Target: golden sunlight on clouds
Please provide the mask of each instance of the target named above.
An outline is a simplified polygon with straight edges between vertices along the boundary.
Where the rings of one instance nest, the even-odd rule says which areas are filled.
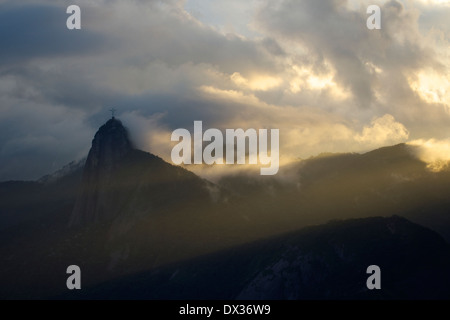
[[[227,90],[221,89],[211,86],[199,86],[199,91],[218,99],[222,100],[226,100],[238,103],[241,103],[256,106],[262,106],[266,104],[262,102],[257,98],[253,95],[245,94],[243,92],[234,90]]]
[[[362,143],[376,146],[377,145],[385,145],[394,144],[399,141],[405,141],[409,136],[409,132],[403,124],[396,121],[394,117],[389,114],[387,114],[382,117],[377,118],[372,121],[370,126],[365,126],[363,129],[361,134],[356,135],[355,140]]]
[[[334,98],[341,100],[347,99],[351,96],[348,91],[338,85],[334,80],[334,72],[331,72],[324,75],[320,75],[314,74],[313,70],[307,68],[303,66],[301,67],[294,65],[292,68],[294,72],[295,76],[291,80],[289,84],[289,88],[292,93],[298,93],[304,90],[314,90],[318,91],[323,90],[329,90]]]
[[[441,75],[435,72],[427,72],[421,71],[416,77],[416,79],[411,79],[409,80],[411,88],[425,101],[429,103],[442,103],[448,105],[450,104],[450,77],[446,75]]]
[[[418,139],[420,140],[415,140],[408,143],[410,145],[418,147],[416,156],[422,161],[426,163],[428,169],[434,172],[438,172],[449,168],[450,160],[450,139],[443,140],[429,139],[430,140]]]
[[[450,0],[417,0],[420,2],[426,5],[433,5],[437,4],[444,5],[450,5]]]
[[[266,91],[277,87],[283,82],[280,78],[268,76],[260,75],[248,79],[242,76],[239,72],[234,72],[230,77],[233,82],[237,85],[241,87],[247,88],[254,91]]]

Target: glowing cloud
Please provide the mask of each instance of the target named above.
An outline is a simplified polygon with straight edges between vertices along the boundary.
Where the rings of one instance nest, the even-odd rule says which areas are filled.
[[[428,169],[434,172],[438,172],[449,168],[450,160],[450,139],[443,140],[429,139],[430,140],[418,139],[407,143],[410,145],[418,147],[416,150],[416,156],[422,161],[426,163]]]
[[[231,75],[231,79],[236,85],[241,86],[254,91],[266,91],[278,87],[283,81],[279,78],[269,76],[259,75],[248,79],[242,76],[239,72],[236,72]]]
[[[289,88],[292,93],[298,93],[304,90],[309,90],[318,91],[327,90],[331,93],[334,98],[341,100],[346,99],[350,97],[350,95],[347,90],[346,90],[341,87],[334,81],[335,71],[331,71],[325,74],[317,74],[311,69],[304,66],[300,67],[295,64],[292,68],[294,75],[291,79],[289,83]]]
[[[402,123],[396,122],[393,116],[389,114],[387,114],[382,117],[377,118],[372,121],[370,126],[365,126],[362,131],[362,133],[356,136],[355,140],[361,143],[367,144],[369,146],[390,145],[397,143],[403,142],[407,140],[409,136],[409,132]]]
[[[449,105],[450,103],[450,77],[446,75],[442,75],[435,72],[425,72],[423,71],[417,74],[416,79],[411,79],[409,80],[411,88],[425,101],[429,103],[443,103]]]

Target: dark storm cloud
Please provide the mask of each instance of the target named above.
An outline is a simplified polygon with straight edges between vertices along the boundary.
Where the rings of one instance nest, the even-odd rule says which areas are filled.
[[[95,109],[108,95],[86,81],[85,74],[79,74],[68,66],[74,63],[76,59],[95,54],[101,54],[113,46],[108,35],[100,35],[86,28],[83,32],[69,31],[66,27],[66,5],[6,2],[0,8],[0,180],[15,179],[35,179],[42,175],[56,170],[66,163],[81,157],[87,150],[85,140],[89,143],[93,130],[84,124],[85,111],[76,109]],[[84,15],[85,21],[89,26],[89,15]]]
[[[34,101],[45,102],[53,104],[69,106],[74,108],[88,110],[92,111],[104,104],[111,104],[118,98],[118,94],[96,85],[90,81],[87,74],[70,68],[68,70],[63,66],[54,70],[45,70],[33,65],[17,65],[9,67],[7,70],[0,71],[0,77],[9,77],[14,79],[15,84],[14,89],[10,90],[7,95],[26,100],[30,99]]]
[[[66,29],[66,20],[68,16],[65,6],[35,5],[23,5],[15,3],[8,3],[2,5],[0,12],[0,64],[4,67],[9,64],[22,63],[27,60],[42,57],[52,57],[85,54],[105,49],[107,43],[112,44],[104,37],[89,31],[77,32]]]
[[[0,118],[0,126],[1,130],[0,139],[0,174],[1,180],[14,179],[35,179],[42,175],[56,170],[70,161],[81,158],[87,150],[86,141],[90,141],[93,130],[83,124],[83,114],[78,111],[71,110],[62,106],[55,106],[44,103],[13,98],[2,96],[0,107],[2,112]]]

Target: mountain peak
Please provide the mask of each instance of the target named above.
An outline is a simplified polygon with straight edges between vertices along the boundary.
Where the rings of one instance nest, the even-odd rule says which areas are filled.
[[[120,160],[133,149],[132,143],[130,142],[127,129],[123,126],[121,121],[113,117],[100,127],[94,137],[92,144],[86,163],[86,170],[94,170],[109,171],[115,168],[119,160]]]
[[[199,206],[209,204],[208,184],[194,174],[184,169],[171,165],[155,155],[135,149],[129,139],[127,130],[120,121],[113,117],[100,127],[93,140],[84,169],[82,181],[69,224],[73,226],[83,226],[99,222],[109,223],[113,221],[134,221],[135,217],[166,210],[170,212],[169,207],[175,208],[179,203],[195,203]]]
[[[113,208],[108,204],[110,196],[111,190],[113,190],[116,183],[114,176],[116,171],[120,166],[123,159],[133,151],[132,143],[130,142],[127,129],[123,126],[121,121],[113,117],[101,126],[95,135],[84,167],[82,192],[78,198],[71,219],[71,224],[76,224],[88,221],[97,221],[103,216],[107,216],[113,213]]]
[[[131,144],[128,137],[128,133],[127,129],[123,126],[122,122],[114,117],[110,119],[104,124],[100,127],[94,137],[94,141],[98,138],[106,137],[118,139],[122,139],[127,142],[131,147]]]

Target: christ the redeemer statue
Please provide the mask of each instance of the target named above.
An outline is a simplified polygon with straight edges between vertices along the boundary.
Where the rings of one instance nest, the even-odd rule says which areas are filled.
[[[115,117],[115,115],[116,109],[112,108],[108,111],[110,111],[112,115],[112,119],[116,118]]]

